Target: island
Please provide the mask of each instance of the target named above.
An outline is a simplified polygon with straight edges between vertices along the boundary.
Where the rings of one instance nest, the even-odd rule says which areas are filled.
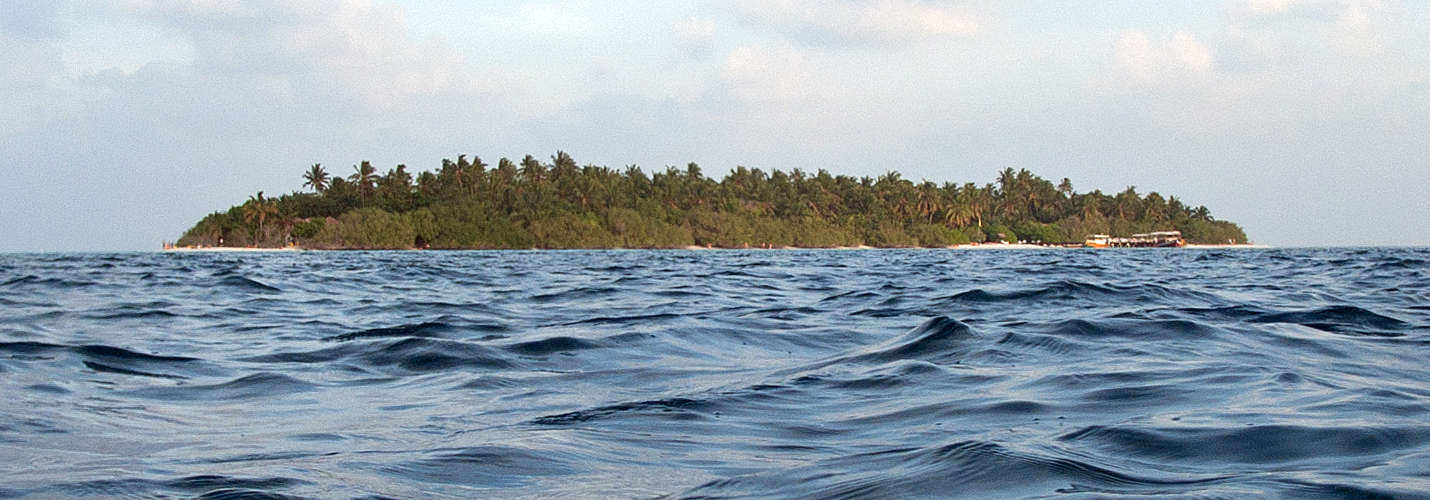
[[[833,175],[822,169],[812,172],[736,167],[719,180],[705,176],[697,163],[648,173],[633,165],[622,169],[579,164],[560,150],[545,163],[528,154],[518,162],[502,157],[492,169],[477,156],[443,160],[438,169],[413,173],[403,164],[380,174],[367,160],[355,165],[348,176],[334,175],[317,163],[302,174],[305,190],[270,198],[259,192],[242,204],[205,216],[168,248],[427,249],[488,249],[944,247],[982,243],[1019,243],[1027,245],[1078,246],[1091,234],[1119,237],[1177,230],[1189,244],[1234,244],[1248,242],[1244,230],[1234,223],[1215,219],[1205,206],[1190,207],[1174,196],[1137,192],[1134,186],[1113,195],[1096,190],[1080,194],[1066,178],[1055,184],[1026,170],[1003,169],[992,184],[912,182],[893,170],[876,178]]]

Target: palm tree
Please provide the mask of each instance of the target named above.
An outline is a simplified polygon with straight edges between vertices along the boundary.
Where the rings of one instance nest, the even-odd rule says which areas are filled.
[[[545,182],[547,170],[537,159],[530,155],[526,155],[521,162],[521,168],[520,172],[523,179],[529,184],[540,185]]]
[[[262,191],[259,191],[255,196],[251,197],[243,206],[244,219],[248,222],[252,222],[255,218],[258,222],[258,230],[254,241],[261,241],[264,234],[263,229],[264,222],[268,215],[278,213],[277,203],[270,199],[265,199]]]
[[[364,199],[368,199],[374,194],[376,175],[376,169],[367,161],[363,161],[360,165],[354,166],[355,173],[348,177],[356,186],[360,196]]]
[[[1010,167],[1006,167],[1003,171],[999,172],[997,179],[1002,195],[1006,197],[1011,195],[1017,184],[1017,173]]]
[[[1207,221],[1211,221],[1212,219],[1208,208],[1204,206],[1200,206],[1193,210],[1192,211],[1192,216],[1200,220]]]
[[[917,209],[921,215],[925,217],[927,223],[932,224],[933,220],[933,215],[942,208],[939,202],[937,186],[931,182],[925,181],[917,186]]]
[[[1065,198],[1070,198],[1074,193],[1074,189],[1071,180],[1068,178],[1063,178],[1057,187],[1057,191]]]
[[[991,204],[992,193],[994,189],[991,184],[980,188],[973,183],[966,183],[960,192],[966,196],[963,204],[968,208],[968,212],[977,223],[979,229],[983,229],[983,212],[988,209]]]
[[[1082,216],[1084,220],[1091,220],[1099,218],[1103,216],[1099,208],[1103,195],[1098,190],[1083,197],[1082,208]]]
[[[406,169],[405,164],[399,164],[396,168],[388,171],[385,175],[377,176],[375,180],[376,186],[376,197],[379,203],[383,208],[394,211],[404,211],[412,209],[410,205],[413,200],[413,177]]]
[[[1129,221],[1134,220],[1128,216],[1130,215],[1135,218],[1139,211],[1140,201],[1140,197],[1135,190],[1135,186],[1129,186],[1126,190],[1114,196],[1115,206],[1118,213],[1118,217]]]
[[[462,173],[462,178],[468,183],[467,192],[471,192],[476,189],[477,184],[485,181],[487,164],[482,162],[479,156],[473,156],[472,160],[468,162],[464,160],[463,156],[459,156],[458,167]]]
[[[1167,204],[1164,198],[1158,193],[1154,191],[1147,195],[1141,204],[1141,209],[1140,220],[1147,222],[1164,224],[1170,221],[1167,212]]]
[[[1056,188],[1058,195],[1055,209],[1058,211],[1060,216],[1064,216],[1071,215],[1071,211],[1075,208],[1074,200],[1076,195],[1071,179],[1063,178]]]
[[[948,199],[944,206],[944,213],[946,224],[950,227],[963,227],[973,220],[972,201],[972,194],[968,189],[977,189],[970,186],[962,187],[949,183],[944,188],[949,195]]]
[[[438,183],[438,179],[437,175],[430,171],[421,171],[416,178],[416,182],[419,193],[425,196],[431,195],[436,190],[436,186]]]
[[[574,175],[579,169],[578,165],[572,157],[563,151],[558,151],[552,158],[552,163],[551,168],[553,176],[565,176]]]
[[[458,191],[465,192],[466,188],[464,180],[465,174],[465,170],[461,165],[465,160],[465,155],[460,155],[457,164],[447,159],[442,160],[442,166],[438,175],[442,180],[455,186]]]
[[[315,164],[302,176],[305,180],[304,186],[313,188],[316,192],[320,194],[324,193],[328,186],[328,182],[330,177],[328,173],[322,168],[320,164]]]

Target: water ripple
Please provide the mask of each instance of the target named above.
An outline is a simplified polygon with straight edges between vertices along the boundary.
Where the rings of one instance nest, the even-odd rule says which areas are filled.
[[[1048,251],[875,250],[159,253],[0,255],[0,467],[0,498],[405,499],[475,498],[1430,498],[1430,364],[1430,249],[1367,249]]]

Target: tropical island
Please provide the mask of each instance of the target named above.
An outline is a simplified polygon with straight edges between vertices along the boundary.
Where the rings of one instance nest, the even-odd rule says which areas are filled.
[[[1055,184],[1026,170],[1004,169],[992,184],[913,182],[892,171],[876,178],[833,175],[822,169],[815,172],[735,168],[719,180],[705,176],[697,164],[648,173],[633,165],[621,170],[591,165],[582,166],[560,150],[545,163],[529,155],[517,162],[502,157],[493,169],[478,157],[443,160],[438,170],[413,173],[403,164],[380,174],[367,160],[355,166],[349,176],[333,175],[317,163],[303,173],[305,191],[266,198],[261,191],[242,204],[204,217],[173,245],[179,247],[351,249],[499,249],[875,247],[936,247],[985,242],[1019,242],[1054,245],[1079,243],[1092,234],[1121,236],[1158,231],[1179,231],[1189,244],[1244,244],[1248,238],[1237,224],[1214,219],[1205,206],[1190,207],[1174,196],[1137,193],[1133,186],[1111,196],[1100,191],[1077,193],[1067,178]]]

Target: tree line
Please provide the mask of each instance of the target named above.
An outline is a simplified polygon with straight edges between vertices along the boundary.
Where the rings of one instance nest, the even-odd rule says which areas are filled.
[[[1112,195],[1097,190],[1079,194],[1065,177],[1057,185],[1026,170],[1004,169],[992,184],[916,182],[891,171],[876,178],[833,175],[822,169],[812,172],[734,168],[721,179],[706,177],[697,163],[647,173],[635,165],[621,169],[579,164],[560,150],[545,163],[529,154],[517,162],[502,157],[493,168],[478,157],[444,160],[438,169],[413,173],[403,164],[381,173],[366,160],[354,166],[349,176],[333,175],[317,163],[303,173],[304,191],[266,198],[261,191],[242,204],[205,217],[178,240],[178,246],[273,247],[295,245],[307,248],[346,249],[441,248],[445,249],[763,247],[933,247],[995,241],[1065,244],[1081,242],[1089,234],[1121,235],[1178,229],[1190,243],[1246,243],[1247,237],[1237,224],[1214,219],[1205,206],[1193,207],[1155,192],[1140,195],[1133,186]]]

